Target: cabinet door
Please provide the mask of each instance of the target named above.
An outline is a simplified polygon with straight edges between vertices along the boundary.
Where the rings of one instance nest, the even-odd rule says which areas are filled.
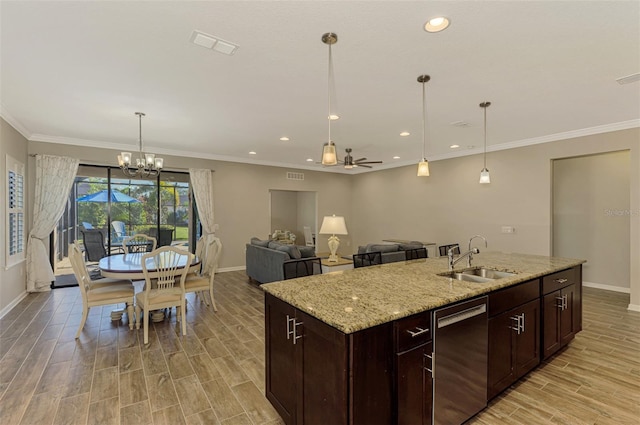
[[[281,301],[266,293],[265,298],[266,368],[266,397],[272,404],[287,425],[295,424],[296,414],[296,394],[297,390],[295,360],[295,346],[293,345],[292,334],[287,332],[292,326],[291,319],[295,319],[295,309],[288,304]]]
[[[515,380],[512,355],[513,351],[514,335],[516,332],[513,328],[517,327],[517,322],[515,319],[516,310],[510,310],[488,320],[488,365],[487,396],[488,401],[501,392],[506,388]]]
[[[543,359],[545,359],[557,351],[560,347],[560,331],[559,326],[561,303],[561,291],[559,290],[548,294],[543,297]]]
[[[565,304],[566,308],[560,311],[560,320],[559,327],[560,345],[563,346],[573,339],[575,335],[574,299],[576,296],[576,292],[575,285],[571,285],[561,290],[562,297],[565,297]]]
[[[298,395],[297,423],[306,425],[347,424],[348,418],[347,344],[345,334],[318,320],[297,310],[296,322],[298,323],[297,333],[303,335],[302,339],[297,341],[297,346],[301,348],[300,355],[296,359],[301,386]]]
[[[397,425],[410,425],[431,424],[432,394],[432,363],[430,358],[432,354],[432,343],[430,342],[396,355],[397,385]]]
[[[517,309],[519,315],[522,319],[523,323],[519,334],[516,334],[514,349],[514,378],[518,379],[539,364],[540,360],[540,300],[537,299],[525,304]]]

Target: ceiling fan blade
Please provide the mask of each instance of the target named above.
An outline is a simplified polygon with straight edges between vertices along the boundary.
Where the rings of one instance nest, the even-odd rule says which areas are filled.
[[[355,162],[366,161],[367,158],[365,157],[363,158],[361,158],[354,161]]]
[[[382,161],[366,161],[364,162],[357,162],[358,165],[367,164],[380,164],[384,162]]]
[[[371,168],[372,168],[372,167],[368,165],[363,165],[365,164],[361,163],[357,165],[358,167]]]

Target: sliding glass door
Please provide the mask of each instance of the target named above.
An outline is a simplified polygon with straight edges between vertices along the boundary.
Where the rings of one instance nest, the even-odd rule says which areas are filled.
[[[199,223],[191,194],[188,173],[170,172],[162,172],[159,176],[151,178],[126,178],[118,168],[81,165],[70,194],[65,212],[51,238],[52,264],[56,273],[56,281],[52,287],[75,284],[75,279],[67,258],[68,244],[77,241],[85,252],[85,258],[90,257],[84,244],[84,235],[88,232],[102,238],[105,250],[101,255],[111,255],[122,251],[122,242],[125,237],[139,233],[147,234],[156,238],[159,246],[170,245],[178,246],[193,252],[195,244],[195,235],[199,233]]]

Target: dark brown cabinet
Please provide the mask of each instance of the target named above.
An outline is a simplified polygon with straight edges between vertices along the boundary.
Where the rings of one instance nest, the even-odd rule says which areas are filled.
[[[392,348],[392,324],[385,324],[347,335],[309,315],[266,293],[265,299],[266,365],[266,396],[287,425],[300,424],[316,425],[335,424],[389,424],[393,420],[391,395],[393,390],[392,379],[393,359],[390,355]]]
[[[547,358],[556,352],[574,338],[575,334],[574,306],[575,298],[575,285],[572,284],[560,290],[544,295],[543,300],[544,327],[543,334],[543,359]]]
[[[542,322],[542,360],[546,359],[556,352],[574,338],[576,332],[580,331],[581,327],[582,304],[581,297],[581,265],[576,267],[560,271],[543,277],[542,282],[542,311],[543,315]]]
[[[433,388],[432,369],[432,363],[433,349],[431,327],[431,312],[425,312],[394,322],[394,329],[395,337],[397,389],[397,425],[428,425],[432,423]]]
[[[488,321],[489,337],[488,356],[487,398],[491,399],[520,378],[540,363],[540,317],[539,280],[536,279],[516,286],[497,291],[489,295],[489,309],[490,317]]]

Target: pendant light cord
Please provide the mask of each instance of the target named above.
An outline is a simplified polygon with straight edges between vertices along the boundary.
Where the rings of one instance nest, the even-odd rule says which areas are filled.
[[[426,85],[425,87],[426,82],[423,81],[422,86],[422,92],[423,114],[422,118],[423,128],[423,143],[422,158],[424,159],[426,158],[425,154],[426,148],[426,119],[427,121],[426,114],[426,94],[425,96],[426,89]]]
[[[486,138],[487,132],[487,112],[488,102],[485,103],[487,104],[483,107],[484,111],[484,168],[486,171],[486,144],[487,136]]]
[[[329,144],[332,141],[331,136],[331,92],[332,70],[332,47],[331,49],[332,44],[328,42],[329,48],[328,74],[328,114],[327,118],[328,120],[328,124]]]

